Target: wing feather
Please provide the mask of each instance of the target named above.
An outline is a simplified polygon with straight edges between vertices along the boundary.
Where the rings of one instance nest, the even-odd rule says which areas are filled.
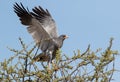
[[[36,7],[32,9],[33,11],[31,14],[37,19],[39,20],[43,27],[50,36],[51,38],[58,37],[58,34],[55,21],[54,20],[51,15],[47,9],[45,11],[42,7],[38,6],[40,7]]]
[[[27,25],[28,26],[27,29],[30,34],[31,34],[34,39],[36,43],[41,42],[40,44],[41,48],[40,46],[41,50],[43,50],[44,52],[45,48],[46,50],[49,42],[49,41],[45,39],[50,39],[51,37],[50,36],[43,27],[43,26],[40,21],[36,18],[32,16],[32,15],[27,8],[26,10],[22,4],[21,2],[19,6],[16,2],[14,5],[14,11],[18,16],[20,18],[21,22],[23,25]]]

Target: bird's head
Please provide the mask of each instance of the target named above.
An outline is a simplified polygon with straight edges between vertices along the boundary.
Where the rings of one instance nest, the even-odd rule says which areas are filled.
[[[67,39],[69,37],[66,35],[60,35],[59,38],[63,40]]]

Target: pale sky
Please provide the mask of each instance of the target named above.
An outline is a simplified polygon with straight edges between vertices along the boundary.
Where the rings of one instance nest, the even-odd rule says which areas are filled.
[[[112,49],[120,51],[120,4],[120,0],[72,0],[24,0],[1,0],[0,3],[0,12],[1,10],[0,19],[0,29],[1,27],[0,34],[1,32],[0,37],[1,37],[0,42],[0,61],[1,61],[6,58],[8,58],[14,54],[8,50],[6,46],[17,49],[21,49],[18,39],[20,36],[26,44],[28,44],[33,41],[32,37],[31,36],[27,31],[25,27],[26,26],[21,25],[21,24],[18,17],[16,15],[13,10],[13,4],[16,2],[22,2],[24,6],[29,8],[31,10],[33,7],[41,5],[45,10],[47,8],[50,12],[52,15],[52,16],[56,22],[58,28],[59,34],[65,34],[69,35],[69,39],[65,40],[64,45],[62,48],[63,53],[67,54],[69,56],[73,55],[73,51],[79,49],[83,52],[87,47],[89,43],[91,45],[91,49],[94,51],[99,48],[101,48],[104,50],[109,44],[109,40],[112,36],[114,39],[113,45]],[[116,80],[111,82],[119,82],[120,80],[120,73],[118,73],[114,75],[114,78]],[[116,64],[117,69],[119,70],[120,68],[120,57],[117,57]]]

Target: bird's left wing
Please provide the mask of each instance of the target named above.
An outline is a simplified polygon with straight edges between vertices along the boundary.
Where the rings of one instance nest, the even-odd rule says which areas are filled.
[[[50,41],[51,37],[48,33],[43,27],[42,23],[35,17],[31,14],[32,13],[28,11],[30,10],[24,8],[24,7],[21,2],[20,5],[16,3],[14,5],[14,11],[20,19],[22,24],[28,26],[27,29],[30,34],[31,34],[34,39],[36,43],[40,42],[40,48],[43,52],[44,51],[48,48],[49,43],[49,39]]]

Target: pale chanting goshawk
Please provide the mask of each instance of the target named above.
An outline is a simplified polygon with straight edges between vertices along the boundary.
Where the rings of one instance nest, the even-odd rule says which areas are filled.
[[[32,36],[35,41],[35,42],[40,44],[39,48],[41,49],[42,53],[32,59],[39,61],[48,61],[48,63],[51,63],[54,58],[56,57],[56,53],[58,49],[62,47],[63,43],[63,42],[67,37],[68,39],[67,35],[62,35],[58,36],[56,25],[54,20],[51,15],[47,9],[45,11],[42,7],[38,6],[40,7],[34,7],[32,10],[32,12],[29,11],[27,7],[25,10],[25,7],[21,4],[23,3],[17,4],[19,3],[15,3],[14,6],[14,12],[16,13],[20,20],[22,24],[27,26],[27,29],[28,31]]]

